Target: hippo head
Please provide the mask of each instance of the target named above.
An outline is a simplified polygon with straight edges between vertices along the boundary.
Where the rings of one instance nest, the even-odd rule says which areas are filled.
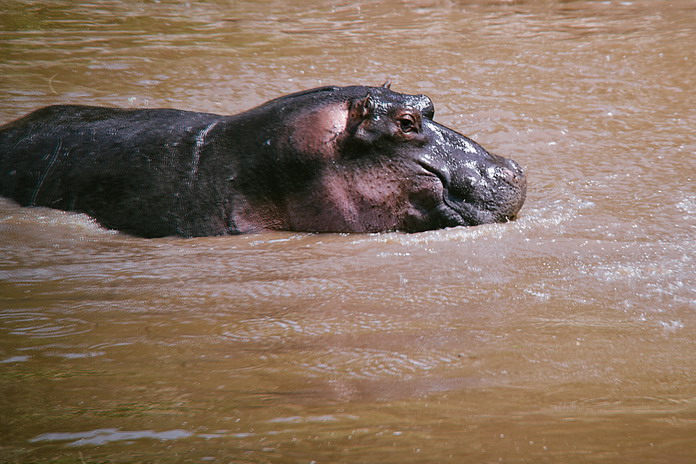
[[[279,99],[287,125],[275,134],[279,137],[274,159],[282,171],[276,178],[275,186],[283,190],[283,228],[293,230],[345,232],[364,232],[394,230],[413,232],[457,226],[468,226],[512,220],[523,205],[526,193],[526,177],[518,164],[511,160],[489,153],[474,141],[434,121],[434,105],[425,95],[407,95],[394,92],[385,87],[326,87]]]

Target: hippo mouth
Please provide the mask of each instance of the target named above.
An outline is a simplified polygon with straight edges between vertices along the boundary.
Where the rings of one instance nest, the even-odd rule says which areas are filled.
[[[423,161],[419,161],[420,166],[431,176],[436,177],[442,185],[442,192],[441,201],[436,210],[444,227],[471,226],[493,223],[507,222],[516,219],[526,197],[526,177],[519,165],[511,160],[500,158],[508,166],[498,165],[475,169],[471,166],[467,166],[466,172],[454,176]]]

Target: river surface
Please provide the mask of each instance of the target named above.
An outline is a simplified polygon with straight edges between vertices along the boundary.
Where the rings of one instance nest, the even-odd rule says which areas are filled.
[[[233,237],[141,239],[102,229],[86,216],[41,208],[24,208],[0,198],[0,462],[393,463],[695,463],[696,447],[696,3],[692,1],[317,1],[137,1],[44,2],[4,0],[0,6],[0,123],[5,123],[46,104],[75,103],[131,107],[168,107],[222,113],[239,112],[286,93],[323,85],[380,85],[389,77],[395,91],[428,94],[435,103],[437,120],[475,139],[489,150],[517,160],[529,174],[529,197],[516,222],[418,233],[348,234],[265,233]]]

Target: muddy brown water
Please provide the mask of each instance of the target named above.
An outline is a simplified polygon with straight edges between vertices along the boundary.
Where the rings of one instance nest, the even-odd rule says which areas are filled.
[[[529,174],[529,196],[518,220],[511,223],[411,234],[352,235],[277,233],[198,239],[139,239],[102,229],[85,216],[46,209],[28,209],[0,199],[0,462],[463,463],[534,462],[572,463],[609,462],[696,463],[696,4],[692,1],[373,1],[43,2],[5,0],[0,7],[0,123],[53,102],[176,108],[223,113],[238,112],[285,93],[328,84],[379,84],[391,77],[395,91],[428,94],[436,104],[436,119],[523,165]]]

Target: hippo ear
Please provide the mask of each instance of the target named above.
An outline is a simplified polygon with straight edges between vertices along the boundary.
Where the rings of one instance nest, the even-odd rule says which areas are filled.
[[[347,126],[347,130],[351,133],[355,131],[360,125],[366,119],[372,114],[374,107],[373,96],[369,93],[363,98],[359,98],[354,100],[350,103]]]
[[[383,85],[382,87],[388,89],[391,87],[392,83],[391,79],[387,79]]]
[[[363,119],[367,118],[369,116],[373,113],[374,105],[373,97],[369,92],[364,99],[358,101],[359,106],[361,109],[361,115]]]

